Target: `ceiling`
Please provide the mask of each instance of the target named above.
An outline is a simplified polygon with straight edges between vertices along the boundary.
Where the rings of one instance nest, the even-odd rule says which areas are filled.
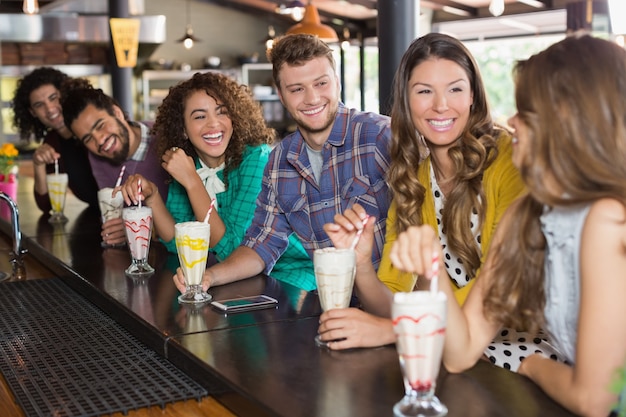
[[[566,26],[565,9],[568,3],[583,3],[587,0],[504,0],[505,6],[503,15],[495,19],[489,11],[490,0],[420,0],[421,15],[429,16],[433,30],[449,33],[463,39],[481,37],[501,37],[550,33],[564,33]],[[353,34],[359,32],[365,37],[376,37],[377,0],[310,0],[318,9],[322,20],[338,29],[348,27]],[[276,8],[282,3],[288,3],[288,0],[171,0],[175,1],[191,1],[206,2],[254,14],[271,22],[281,22],[287,25],[295,23],[289,16],[276,14]],[[79,13],[101,13],[107,9],[108,0],[39,0],[40,13],[55,13],[71,11]],[[0,13],[22,13],[22,0],[0,0]],[[606,4],[607,0],[593,0],[594,5],[600,3]]]

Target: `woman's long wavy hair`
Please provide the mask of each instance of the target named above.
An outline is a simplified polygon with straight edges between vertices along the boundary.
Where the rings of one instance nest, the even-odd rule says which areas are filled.
[[[30,93],[45,85],[51,85],[60,91],[64,82],[69,79],[68,75],[52,67],[40,67],[28,74],[18,81],[12,104],[14,116],[13,117],[13,125],[19,131],[22,138],[27,138],[32,134],[38,139],[43,138],[47,132],[48,128],[35,116],[31,112]]]
[[[491,164],[498,154],[496,138],[502,131],[494,127],[490,114],[485,91],[478,67],[471,54],[461,42],[445,34],[431,33],[413,41],[404,55],[395,76],[393,89],[394,97],[391,118],[392,139],[391,144],[391,165],[388,178],[397,206],[396,232],[400,233],[412,225],[422,224],[421,210],[425,197],[425,188],[418,181],[418,166],[426,155],[425,143],[412,123],[408,83],[414,68],[429,59],[446,59],[462,67],[467,74],[473,94],[473,102],[467,124],[454,146],[449,149],[448,153],[455,166],[454,188],[446,198],[442,221],[450,249],[461,259],[469,276],[474,276],[481,263],[481,254],[471,230],[470,219],[472,212],[478,213],[481,225],[484,220],[485,198],[482,183],[483,172]]]
[[[217,102],[225,106],[233,127],[233,133],[225,153],[225,164],[224,175],[226,187],[228,183],[228,172],[241,164],[245,145],[271,144],[276,138],[276,131],[268,127],[265,122],[260,104],[255,101],[248,87],[238,83],[233,79],[223,74],[212,72],[197,73],[188,80],[182,82],[170,88],[169,93],[158,108],[155,123],[152,130],[157,138],[157,152],[160,157],[171,147],[178,147],[194,158],[198,156],[196,151],[186,134],[184,119],[185,106],[188,98],[197,91],[204,91]]]
[[[495,249],[492,284],[485,292],[485,312],[489,317],[514,328],[535,330],[544,323],[545,294],[544,289],[544,266],[546,245],[539,218],[547,206],[568,206],[591,203],[601,198],[614,198],[626,205],[626,66],[626,51],[611,42],[588,36],[569,37],[525,61],[518,62],[514,70],[516,85],[516,101],[519,118],[527,128],[528,145],[520,170],[529,191],[519,205],[514,206],[513,221],[507,222],[506,241]]]

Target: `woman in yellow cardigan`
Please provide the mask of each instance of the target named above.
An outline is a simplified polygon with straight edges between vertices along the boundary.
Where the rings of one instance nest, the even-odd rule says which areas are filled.
[[[335,217],[335,222],[324,227],[337,248],[349,245],[358,229],[365,228],[357,249],[357,271],[355,290],[366,312],[356,309],[331,310],[322,315],[319,330],[322,340],[342,340],[330,343],[331,349],[375,346],[395,342],[390,316],[392,292],[410,291],[421,286],[411,274],[402,274],[391,265],[389,253],[398,233],[412,225],[429,224],[437,231],[444,251],[444,264],[456,290],[455,295],[462,304],[477,275],[501,216],[511,203],[524,192],[524,184],[511,159],[512,151],[511,137],[507,131],[494,125],[490,115],[485,91],[478,67],[470,53],[460,41],[447,35],[431,33],[414,41],[405,53],[395,77],[391,128],[393,133],[391,149],[392,162],[389,174],[389,185],[393,192],[393,202],[388,214],[386,238],[381,265],[377,273],[369,261],[372,242],[371,223],[359,205]],[[490,359],[503,367],[516,369],[522,353],[496,342],[491,347]],[[516,338],[525,337],[509,330],[505,331]],[[537,348],[530,337],[533,350]]]

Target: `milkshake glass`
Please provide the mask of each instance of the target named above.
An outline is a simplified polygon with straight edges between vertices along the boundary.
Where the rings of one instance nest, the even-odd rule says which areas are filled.
[[[112,193],[114,189],[110,187],[107,187],[99,190],[97,195],[101,216],[102,223],[112,219],[122,218],[122,211],[124,204],[123,196],[121,192],[119,192],[112,198]],[[110,245],[102,241],[101,246],[105,248],[110,247],[116,247],[123,246],[123,244],[117,245]]]
[[[434,393],[442,357],[446,327],[446,296],[442,291],[434,294],[429,291],[416,291],[408,293],[395,293],[392,307],[392,316],[394,331],[397,337],[396,345],[404,380],[405,392],[403,399],[394,406],[394,416],[402,417],[407,416],[421,416],[426,417],[443,416],[447,414],[447,407],[440,402]]]
[[[47,175],[46,179],[50,201],[52,206],[51,215],[49,219],[49,223],[64,223],[68,221],[68,218],[63,214],[67,190],[68,184],[68,175],[65,173],[53,173]]]
[[[148,207],[133,206],[122,209],[122,217],[124,221],[127,240],[132,260],[131,264],[125,271],[126,275],[132,278],[142,278],[150,275],[154,273],[154,269],[148,263],[148,256],[150,244],[152,227],[152,209]]]
[[[175,239],[179,262],[185,278],[186,287],[186,291],[178,297],[180,303],[200,304],[211,300],[212,296],[202,290],[202,281],[206,266],[208,255],[210,236],[210,225],[207,223],[194,221],[175,224]]]
[[[353,289],[355,274],[356,257],[354,249],[337,249],[333,247],[314,250],[314,269],[316,280],[318,293],[322,310],[325,311],[336,308],[345,308],[349,307]],[[317,346],[326,346],[326,342],[321,341],[318,334],[315,339]]]

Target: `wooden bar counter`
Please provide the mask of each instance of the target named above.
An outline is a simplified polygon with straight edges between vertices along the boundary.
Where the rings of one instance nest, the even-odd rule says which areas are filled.
[[[53,227],[36,207],[32,194],[33,179],[22,174],[17,198],[24,246],[30,251],[26,256],[27,280],[57,277],[107,314],[146,345],[170,361],[206,388],[210,395],[199,401],[193,400],[132,411],[127,416],[318,416],[322,417],[361,416],[392,416],[392,406],[403,397],[404,389],[395,346],[335,352],[316,347],[314,340],[321,311],[316,293],[303,291],[264,276],[260,276],[208,290],[216,300],[264,293],[279,300],[278,308],[226,315],[206,305],[199,308],[188,308],[177,303],[178,293],[171,279],[178,261],[159,242],[152,242],[148,260],[157,272],[144,281],[133,281],[123,274],[130,261],[128,249],[104,249],[100,247],[100,215],[68,194],[65,213],[70,220],[64,225]],[[571,416],[526,378],[493,366],[487,362],[482,362],[463,374],[449,374],[441,370],[436,393],[448,408],[450,417],[502,417]],[[11,248],[11,227],[4,210],[0,211],[0,228],[4,235],[0,241],[0,266],[9,273],[8,254]],[[2,416],[24,416],[23,412],[15,402],[9,388],[3,382],[0,386],[0,408]]]

